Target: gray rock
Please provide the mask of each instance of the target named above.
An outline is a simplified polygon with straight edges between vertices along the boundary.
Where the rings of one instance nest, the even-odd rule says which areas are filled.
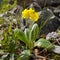
[[[58,18],[56,18],[53,14],[53,12],[49,9],[48,8],[41,11],[43,12],[40,14],[40,17],[37,23],[38,23],[39,27],[43,26],[41,29],[40,34],[47,34],[51,32],[58,30],[57,29],[60,25],[60,20],[59,22]],[[44,23],[44,27],[43,25]]]
[[[60,17],[60,8],[56,8],[54,11],[55,17],[56,15],[59,19]]]
[[[42,7],[47,6],[56,6],[60,5],[60,0],[17,0],[17,5],[19,5],[25,8],[26,7],[30,5],[31,3],[36,2]],[[25,7],[24,5],[25,2]]]
[[[59,37],[58,33],[54,32],[50,32],[52,33],[48,33],[46,37],[47,40],[52,38],[56,38],[55,39]]]
[[[56,6],[60,5],[60,0],[35,0],[38,4],[44,7],[44,6],[52,6],[56,7]],[[46,2],[46,5],[45,4]]]
[[[60,46],[55,45],[55,49],[53,49],[53,52],[59,54],[60,54]]]

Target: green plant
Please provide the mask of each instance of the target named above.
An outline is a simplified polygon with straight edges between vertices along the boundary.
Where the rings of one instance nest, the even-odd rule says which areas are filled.
[[[41,38],[39,40],[35,42],[34,46],[37,47],[45,49],[46,47],[47,50],[51,50],[54,49],[55,46],[50,42],[48,40]]]
[[[58,34],[60,37],[60,30],[58,30]]]
[[[25,43],[26,47],[31,50],[32,49],[34,45],[33,45],[38,36],[39,32],[39,29],[37,24],[34,24],[31,29],[27,28],[26,28],[24,32],[19,29],[16,29],[14,32],[14,37],[16,40],[20,40]]]
[[[0,11],[0,13],[3,13],[15,7],[16,5],[16,0],[14,0],[14,4],[13,5],[9,4],[9,0],[3,0],[0,5],[1,6]]]
[[[35,46],[40,45],[38,46],[43,48],[43,49],[48,47],[49,49],[53,49],[54,45],[53,46],[50,42],[43,39],[39,39],[37,42],[36,39],[38,38],[41,31],[44,26],[49,20],[52,15],[52,14],[47,13],[49,14],[47,18],[46,18],[47,19],[41,22],[41,26],[37,27],[39,26],[35,23],[36,24],[32,24],[34,23],[35,20],[35,22],[38,21],[39,15],[36,11],[35,13],[35,10],[31,9],[27,9],[29,10],[29,14],[27,15],[26,14],[28,13],[24,12],[24,14],[22,15],[27,16],[26,24],[27,26],[29,22],[30,26],[31,24],[31,29],[29,25],[29,28],[25,28],[25,29],[23,32],[22,30],[18,28],[12,29],[13,23],[13,21],[11,21],[9,26],[6,28],[8,29],[4,28],[3,37],[5,38],[0,42],[2,46],[1,45],[2,48],[1,49],[4,54],[3,55],[1,58],[3,59],[1,60],[5,59],[6,60],[15,60],[13,59],[20,60],[21,59],[22,60],[27,59],[25,60],[29,60],[29,56],[31,55],[32,50]],[[12,9],[15,5],[12,6],[12,8],[10,4],[8,4],[7,6],[6,4],[6,9],[4,5],[1,10],[1,12],[5,12],[5,11],[10,9],[10,6]],[[20,40],[21,41],[25,44],[24,45],[20,45],[23,43],[19,44]],[[17,20],[18,18],[19,16],[19,20],[20,20],[20,16],[21,15],[17,16]],[[31,20],[30,21],[28,20],[30,17]],[[49,48],[48,45],[51,44],[51,45]],[[19,48],[20,50],[21,48],[21,54],[20,52]],[[6,2],[7,4],[8,2],[9,1]],[[1,23],[3,22],[1,21],[0,21]],[[43,13],[45,12],[44,10]],[[5,5],[5,1],[4,4]],[[33,13],[33,17],[32,15]],[[45,17],[45,15],[43,16]],[[42,18],[41,20],[43,20]],[[19,24],[19,21],[18,22]]]
[[[26,60],[24,59],[28,60],[29,60],[29,59],[31,55],[31,51],[29,50],[25,50],[21,52],[20,57],[21,60]]]

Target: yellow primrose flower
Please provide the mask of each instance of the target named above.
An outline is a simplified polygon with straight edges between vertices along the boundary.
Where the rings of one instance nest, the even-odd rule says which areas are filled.
[[[39,17],[39,16],[38,12],[35,12],[35,10],[31,8],[29,9],[25,9],[22,13],[22,17],[25,18],[29,18],[30,20],[37,21]]]
[[[39,13],[37,12],[35,12],[34,20],[37,21],[39,18]]]
[[[28,18],[29,17],[29,13],[28,9],[25,9],[22,13],[22,18]]]
[[[29,14],[31,14],[35,12],[35,9],[34,11],[31,7],[29,10]]]
[[[37,21],[39,17],[39,16],[38,12],[34,12],[36,13],[30,14],[30,20],[32,20]]]

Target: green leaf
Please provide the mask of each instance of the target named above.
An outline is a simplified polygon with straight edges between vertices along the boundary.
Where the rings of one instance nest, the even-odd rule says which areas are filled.
[[[20,56],[21,60],[29,60],[29,57],[31,54],[30,50],[23,50],[25,51],[21,52]]]
[[[12,30],[12,26],[13,22],[11,20],[10,25],[8,28],[8,29],[9,34]]]
[[[59,29],[58,34],[60,37],[60,31]]]
[[[24,33],[24,32],[19,29],[16,29],[14,32],[14,39],[20,40],[25,43],[28,41],[26,41],[26,37]]]
[[[27,40],[29,40],[29,37],[30,31],[27,27],[24,32],[26,36]]]
[[[9,45],[9,52],[12,53],[14,52],[16,45],[14,41],[12,39]]]
[[[47,48],[48,50],[52,50],[55,46],[51,43],[45,39],[42,38],[40,39],[36,42],[35,42],[34,46],[36,47],[36,46],[40,48]]]
[[[4,44],[7,43],[8,39],[8,35],[5,30],[3,34],[4,38],[2,42],[1,40],[2,43],[0,44]]]
[[[30,40],[35,41],[38,36],[39,33],[39,29],[37,24],[34,24],[32,27],[31,31],[30,32],[30,37],[29,35]]]
[[[14,54],[10,54],[10,59],[8,60],[14,60]]]

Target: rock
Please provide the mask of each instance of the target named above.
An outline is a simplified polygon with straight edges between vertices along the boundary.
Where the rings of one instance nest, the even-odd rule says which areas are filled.
[[[51,5],[56,4],[57,5],[58,4],[59,6],[60,0],[28,0],[30,1],[26,0],[17,0],[17,4],[22,6],[23,4],[21,3],[25,3],[24,2],[29,4],[35,2],[36,2],[41,5],[44,5],[46,2],[46,5]]]
[[[40,34],[47,34],[51,32],[58,30],[57,29],[60,25],[60,20],[59,22],[58,18],[56,18],[53,14],[53,12],[49,9],[48,8],[41,11],[43,12],[40,14],[40,17],[37,23],[38,23],[39,27],[43,26],[43,27],[39,29],[41,29]],[[44,27],[43,25],[44,23]]]
[[[60,17],[60,9],[58,8],[57,7],[54,11],[55,17],[56,15],[59,19]]]
[[[40,6],[44,7],[45,6],[51,6],[57,7],[56,6],[60,5],[60,0],[33,0],[36,1]],[[46,5],[45,4],[46,2]]]
[[[46,34],[50,33],[51,32],[56,31],[60,25],[60,20],[59,22],[57,18],[56,18],[49,20],[49,21],[42,29],[41,33]]]
[[[32,2],[34,3],[31,3],[29,7],[36,9],[34,10],[38,12],[42,10],[40,5],[36,2]]]
[[[59,54],[60,54],[60,46],[55,45],[55,49],[53,49],[53,52]]]
[[[55,16],[59,18],[57,19],[60,19],[60,6],[56,7],[49,6],[48,8],[52,11]]]
[[[47,40],[54,38],[55,38],[55,39],[59,37],[58,33],[54,32],[50,32],[52,33],[48,33],[46,37]]]
[[[33,1],[34,0],[17,0],[17,5],[24,7],[24,8],[31,4]]]

